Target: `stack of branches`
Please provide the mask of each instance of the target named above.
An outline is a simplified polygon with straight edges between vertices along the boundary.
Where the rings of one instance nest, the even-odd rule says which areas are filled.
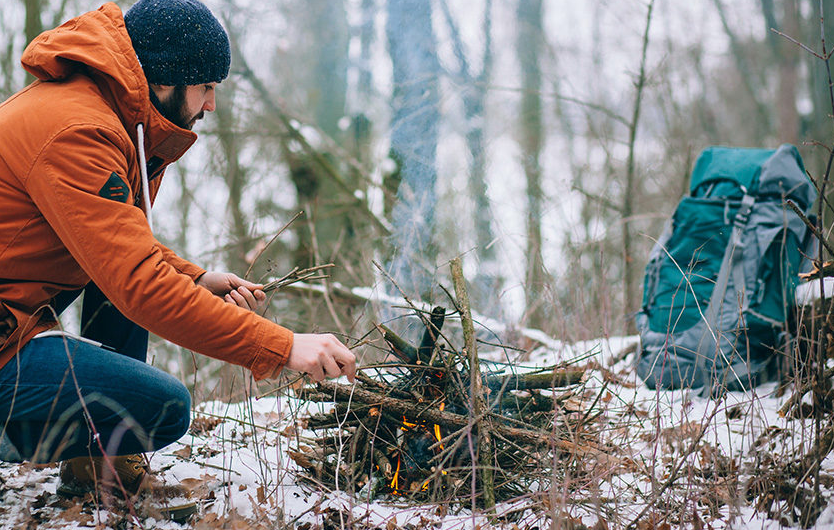
[[[406,496],[419,501],[459,500],[487,507],[544,488],[560,474],[554,470],[558,461],[568,465],[586,461],[589,456],[610,458],[591,427],[595,402],[583,411],[575,404],[584,391],[585,370],[563,364],[528,373],[505,373],[480,369],[472,337],[467,337],[467,318],[471,320],[467,305],[449,314],[461,314],[466,346],[456,349],[441,330],[448,311],[438,306],[429,313],[416,311],[426,327],[418,346],[412,345],[384,325],[377,326],[394,361],[360,369],[355,385],[324,382],[299,390],[304,400],[335,403],[332,411],[313,415],[306,420],[306,427],[317,434],[302,440],[299,449],[289,454],[307,472],[305,479],[319,486],[356,492],[363,498],[391,495]]]
[[[803,528],[813,527],[826,505],[820,493],[820,476],[821,462],[829,455],[834,444],[834,422],[831,417],[834,410],[834,370],[828,361],[834,357],[834,299],[828,281],[834,273],[834,262],[815,260],[813,270],[799,276],[803,280],[813,283],[791,317],[788,329],[795,330],[795,337],[780,366],[781,386],[779,392],[791,392],[778,412],[780,416],[797,420],[816,419],[816,426],[813,444],[800,444],[793,455],[776,459],[763,450],[749,485],[748,497],[756,500],[756,509],[775,519],[785,516],[799,522]],[[768,428],[753,446],[757,448],[766,447],[765,441],[777,434]]]

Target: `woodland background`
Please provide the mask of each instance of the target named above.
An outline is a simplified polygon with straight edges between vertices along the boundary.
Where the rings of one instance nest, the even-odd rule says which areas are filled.
[[[786,141],[799,146],[811,176],[822,176],[833,129],[824,63],[777,31],[820,50],[820,8],[834,15],[834,1],[712,0],[677,2],[666,0],[273,0],[206,0],[230,34],[233,47],[232,73],[217,92],[217,109],[195,128],[202,138],[181,161],[169,169],[154,211],[158,238],[198,264],[266,281],[298,267],[334,263],[324,295],[285,291],[273,298],[269,316],[296,331],[333,330],[350,342],[363,336],[375,321],[393,319],[341,295],[337,285],[371,287],[441,304],[446,298],[449,259],[462,255],[475,311],[515,325],[536,328],[565,341],[632,333],[632,314],[639,309],[643,269],[651,244],[687,187],[689,172],[700,150],[711,144],[773,148]],[[0,4],[0,100],[31,82],[18,63],[23,47],[37,34],[100,4],[89,0],[8,0]],[[156,360],[191,382],[197,399],[232,397],[239,371],[157,341]],[[299,211],[305,212],[272,242],[274,235]],[[833,15],[822,23],[825,34],[834,36]]]

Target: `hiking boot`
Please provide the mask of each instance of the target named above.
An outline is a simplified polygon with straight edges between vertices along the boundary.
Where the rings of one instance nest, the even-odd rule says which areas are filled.
[[[119,494],[123,489],[129,498],[142,493],[163,505],[150,508],[165,518],[181,523],[187,521],[190,516],[197,512],[197,503],[184,499],[189,496],[188,490],[180,485],[165,485],[156,477],[152,475],[144,455],[138,454],[122,456],[109,457],[110,463],[119,480],[115,480],[113,473],[102,457],[82,457],[66,460],[61,463],[59,475],[60,483],[57,489],[58,494],[68,497],[76,497],[103,492]],[[176,503],[170,503],[166,500],[181,498]]]
[[[67,460],[61,463],[59,477],[61,481],[56,493],[67,496],[82,496],[88,493],[96,491],[99,486],[110,491],[119,491],[123,488],[130,495],[136,494],[139,490],[148,473],[148,467],[143,454],[109,457],[112,470],[104,461],[103,457],[80,457]],[[114,469],[118,480],[113,475]]]

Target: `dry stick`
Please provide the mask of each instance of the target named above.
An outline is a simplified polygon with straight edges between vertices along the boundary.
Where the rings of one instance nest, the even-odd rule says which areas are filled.
[[[813,390],[816,383],[814,380],[809,382],[806,382],[797,390],[792,394],[777,412],[780,417],[784,417],[789,413],[791,409],[799,404],[804,396],[810,391]],[[829,368],[825,370],[824,376],[824,380],[827,380],[834,376],[834,368]]]
[[[794,211],[817,238],[831,255],[834,255],[834,249],[829,245],[825,239],[819,232],[817,226],[812,223],[805,215],[803,211],[791,200],[789,199],[784,202],[788,206]]]
[[[420,310],[409,298],[387,271],[377,262],[373,261],[373,265],[386,277],[397,290],[411,309],[415,312],[416,316],[421,320],[426,328],[430,329],[432,325],[430,319],[425,316],[425,311]],[[457,390],[464,396],[466,393],[466,389],[457,370],[451,370],[450,373],[453,382],[457,386]],[[448,292],[441,284],[441,288],[449,295],[449,298],[459,312],[460,310],[456,300]],[[445,340],[447,344],[453,344],[442,330],[438,330],[438,335]],[[450,367],[453,362],[452,356],[445,358],[447,367]]]
[[[261,256],[266,249],[270,247],[275,240],[304,212],[298,212],[284,225],[258,253],[255,257],[244,275],[244,279],[247,279],[252,269],[257,261]]]
[[[465,347],[465,351],[468,355],[471,380],[470,393],[472,401],[472,413],[476,418],[480,418],[476,423],[478,434],[478,464],[481,468],[481,477],[485,509],[491,512],[495,510],[495,495],[493,469],[491,461],[493,456],[493,446],[490,423],[487,414],[487,407],[484,392],[484,386],[478,358],[474,327],[471,314],[470,304],[462,269],[461,258],[455,258],[450,261],[451,274],[457,300],[460,307]]]
[[[428,312],[421,309],[413,302],[390,274],[374,259],[372,263],[394,287],[400,294],[404,300],[408,305],[407,309],[413,310],[416,315],[427,329],[430,329],[432,325],[430,319],[424,314]],[[451,341],[440,330],[439,336],[443,338],[447,343],[451,344]]]

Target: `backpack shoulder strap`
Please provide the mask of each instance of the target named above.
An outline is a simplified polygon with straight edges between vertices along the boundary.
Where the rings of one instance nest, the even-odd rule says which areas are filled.
[[[740,207],[733,221],[733,228],[724,253],[721,266],[710,299],[705,315],[706,328],[697,349],[696,373],[702,373],[705,368],[707,358],[714,358],[719,339],[716,328],[731,274],[733,278],[733,282],[736,290],[745,288],[744,270],[742,257],[745,244],[743,234],[748,222],[753,207],[755,203],[755,197],[746,193],[742,199]],[[748,302],[745,295],[742,303],[746,306]]]

